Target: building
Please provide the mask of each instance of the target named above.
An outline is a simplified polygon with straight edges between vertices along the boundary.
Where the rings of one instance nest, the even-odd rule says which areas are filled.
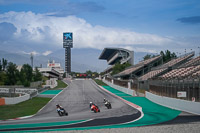
[[[57,78],[61,79],[62,78],[64,73],[64,69],[62,68],[61,67],[60,63],[55,63],[54,59],[53,61],[48,61],[47,66],[47,68],[38,68],[38,70],[42,73],[43,73],[44,76],[51,78]]]
[[[104,49],[99,57],[99,59],[103,60],[107,60],[108,65],[111,65],[103,71],[106,74],[108,74],[112,72],[112,68],[113,68],[115,64],[119,62],[121,64],[127,63],[127,62],[131,64],[132,66],[134,63],[134,52],[126,49],[120,48],[104,48]]]

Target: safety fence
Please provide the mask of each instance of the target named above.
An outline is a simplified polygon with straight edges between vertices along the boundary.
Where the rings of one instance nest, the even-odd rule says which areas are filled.
[[[142,91],[138,89],[138,81],[136,80],[122,80],[114,79],[107,77],[105,77],[104,80],[108,82],[113,84],[114,85],[118,86],[132,90],[134,90],[134,92],[135,92],[137,96],[144,96],[144,91],[146,90],[142,90]]]
[[[158,80],[149,80],[149,92],[160,96],[164,96],[174,98],[182,99],[192,101],[200,102],[200,79],[178,79],[164,80],[160,80],[156,79]]]
[[[117,85],[122,87],[127,88],[134,90],[137,94],[142,92],[142,94],[145,90],[157,95],[162,96],[180,99],[191,101],[200,102],[200,78],[196,79],[174,79],[166,80],[158,79],[148,80],[144,82],[140,82],[136,79],[132,80],[122,80],[114,79],[107,77],[105,77],[105,80],[112,83],[112,84]]]

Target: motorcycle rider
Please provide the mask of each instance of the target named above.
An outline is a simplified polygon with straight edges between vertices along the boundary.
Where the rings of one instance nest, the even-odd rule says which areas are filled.
[[[66,111],[61,105],[57,104],[56,105],[57,111],[60,116],[64,115],[68,115],[68,113]],[[60,112],[63,112],[61,115]]]
[[[96,106],[94,103],[90,102],[90,109],[92,105]]]
[[[58,108],[61,109],[65,109],[61,106],[62,105],[56,104],[57,110]]]
[[[104,99],[104,103],[109,102],[105,97]]]
[[[92,112],[94,108],[94,106],[98,109],[94,109],[97,111],[95,112],[100,112],[100,110],[98,106],[92,102],[90,102],[90,108]]]
[[[105,97],[104,99],[104,103],[107,108],[109,109],[113,108],[111,106],[111,104]]]

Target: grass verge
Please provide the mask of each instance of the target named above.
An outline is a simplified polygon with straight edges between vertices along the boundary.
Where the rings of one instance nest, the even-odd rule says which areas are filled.
[[[58,85],[54,88],[53,88],[50,90],[55,90],[62,89],[67,87],[67,84],[60,80],[57,80]]]
[[[17,118],[19,117],[32,115],[36,113],[45,105],[52,99],[50,98],[44,98],[40,97],[37,97],[33,98],[29,100],[22,102],[18,104],[12,105],[6,105],[0,106],[0,120],[4,120],[9,119]]]
[[[106,84],[102,81],[98,79],[94,79],[94,80],[98,85],[103,86],[109,86]]]

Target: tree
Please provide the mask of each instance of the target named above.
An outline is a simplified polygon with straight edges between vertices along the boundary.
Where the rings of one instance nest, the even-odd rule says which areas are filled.
[[[162,51],[160,53],[163,57],[163,61],[164,63],[170,61],[172,59],[177,57],[177,56],[174,52],[172,53],[168,50],[166,50],[165,53]]]
[[[4,71],[0,71],[0,85],[5,85],[6,79],[7,81],[7,76],[5,72]]]
[[[25,74],[26,79],[31,82],[33,78],[33,72],[32,67],[28,64],[24,64],[22,67],[22,68],[21,72],[22,70]]]
[[[2,64],[0,59],[0,71],[2,71]]]
[[[34,77],[33,75],[34,81],[42,81],[42,75],[39,71],[37,67],[35,69]]]
[[[90,70],[89,70],[85,72],[87,73],[85,74],[89,74],[92,75],[93,72]]]
[[[21,83],[25,86],[30,86],[30,82],[33,81],[33,72],[32,67],[28,64],[24,64],[22,67],[20,74],[20,79]]]
[[[18,72],[16,64],[15,64],[11,62],[9,62],[7,68],[6,67],[6,72],[7,78],[6,85],[15,85],[17,82],[17,78],[18,80],[17,76]]]
[[[3,58],[2,61],[2,65],[3,71],[5,71],[5,67],[6,69],[8,62],[7,64],[7,60]]]
[[[66,72],[63,73],[63,78],[66,78]]]
[[[143,59],[146,60],[152,58],[150,54],[148,54],[144,56]]]
[[[128,67],[132,65],[129,63],[119,64],[121,63],[116,63],[114,67],[113,68],[111,75],[117,74],[118,73],[124,70],[126,70],[124,69]]]

